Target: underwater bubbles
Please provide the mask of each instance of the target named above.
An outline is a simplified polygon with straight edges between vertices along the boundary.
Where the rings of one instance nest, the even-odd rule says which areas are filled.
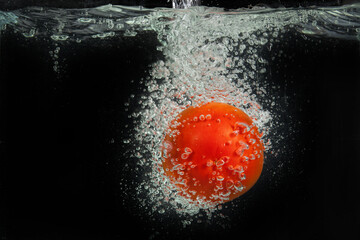
[[[296,100],[292,91],[286,91],[292,80],[284,76],[283,86],[278,86],[276,77],[283,73],[273,73],[282,67],[272,68],[274,61],[286,69],[287,61],[293,61],[291,54],[292,49],[306,50],[310,46],[321,47],[321,40],[328,38],[339,38],[354,41],[360,40],[359,4],[334,8],[324,8],[274,9],[258,6],[252,8],[227,11],[223,9],[197,6],[181,9],[153,9],[108,5],[95,8],[73,9],[51,9],[36,7],[16,10],[10,13],[0,12],[0,31],[13,31],[18,34],[21,41],[46,40],[46,52],[50,58],[52,71],[59,77],[66,73],[67,55],[75,56],[74,45],[87,49],[103,44],[110,52],[116,48],[126,48],[123,43],[134,42],[142,46],[137,50],[142,51],[150,46],[152,55],[145,64],[156,59],[149,67],[133,68],[139,71],[148,70],[147,76],[140,81],[131,75],[131,82],[139,91],[122,95],[130,98],[124,105],[124,112],[117,108],[121,115],[118,126],[123,129],[115,133],[123,140],[119,144],[113,137],[110,144],[122,152],[111,160],[120,163],[121,167],[112,169],[119,175],[120,189],[119,200],[137,221],[140,216],[151,227],[158,224],[191,227],[199,223],[214,223],[218,218],[221,224],[232,218],[241,217],[247,203],[277,189],[294,170],[292,156],[299,144],[293,144],[297,140],[295,136],[303,119],[297,119],[288,103]],[[171,142],[163,142],[166,135],[178,136],[182,132],[168,129],[172,122],[180,126],[192,123],[207,125],[210,129],[227,121],[213,114],[201,113],[184,122],[175,117],[190,106],[196,107],[209,102],[226,103],[242,110],[252,118],[260,133],[258,138],[248,138],[243,141],[223,142],[224,146],[237,146],[232,153],[244,163],[254,162],[264,153],[264,173],[251,193],[221,205],[207,204],[201,197],[193,200],[184,197],[164,173],[174,171],[181,175],[188,169],[195,169],[199,167],[192,159],[196,149],[189,145],[181,149]],[[243,192],[245,186],[240,182],[250,177],[240,165],[227,165],[227,154],[222,159],[204,159],[206,167],[213,169],[211,183]],[[232,132],[234,138],[251,131],[252,126],[237,121]],[[163,169],[163,160],[177,150],[179,159],[187,164],[180,164],[175,158],[168,169]],[[216,169],[226,169],[239,175],[238,179],[232,181]],[[264,143],[265,150],[247,154],[252,145],[259,144],[259,140]],[[117,57],[131,62],[131,50]],[[113,79],[127,85],[121,73]],[[281,48],[286,44],[291,45],[290,55]],[[185,178],[177,183],[187,185]],[[229,197],[225,191],[220,197]],[[107,67],[103,71],[113,71]],[[190,4],[195,1],[182,1]],[[150,35],[155,39],[147,39]]]
[[[128,39],[140,37],[142,32],[150,31],[156,34],[159,44],[156,49],[163,57],[151,65],[147,78],[142,80],[144,90],[142,94],[133,95],[125,105],[130,112],[133,128],[123,142],[127,150],[122,159],[136,165],[132,170],[136,179],[120,182],[125,196],[129,189],[136,189],[136,196],[130,197],[140,212],[145,212],[151,218],[156,215],[179,217],[185,225],[192,223],[196,217],[204,213],[209,219],[221,215],[222,209],[233,206],[231,201],[223,206],[206,206],[201,200],[191,201],[178,195],[177,190],[165,176],[162,167],[162,157],[170,151],[161,151],[161,145],[166,134],[170,123],[179,113],[190,106],[198,106],[208,102],[218,102],[230,104],[242,110],[251,117],[261,133],[261,138],[265,145],[264,160],[264,167],[272,165],[269,156],[280,156],[288,151],[286,142],[294,131],[292,125],[285,131],[287,124],[295,119],[289,115],[286,121],[280,116],[286,114],[288,96],[279,96],[280,88],[271,81],[271,73],[268,65],[274,58],[283,58],[283,52],[276,48],[288,32],[297,33],[304,39],[311,37],[331,37],[358,40],[360,31],[358,5],[336,8],[286,9],[271,9],[263,7],[225,11],[219,8],[199,7],[192,7],[185,9],[147,9],[108,5],[96,8],[86,9],[58,9],[50,11],[37,7],[16,10],[12,13],[0,12],[0,24],[3,29],[8,23],[26,39],[47,37],[55,47],[49,52],[53,62],[53,70],[58,74],[64,66],[61,56],[65,43],[72,42],[79,44],[95,40],[104,41],[116,37]],[[222,121],[204,113],[194,117],[193,121],[205,122],[213,119],[215,124]],[[245,143],[240,145],[235,154],[241,157],[246,148]],[[248,127],[239,125],[236,134],[247,131]],[[183,159],[188,159],[192,152],[187,151],[181,154]],[[254,155],[243,161],[251,161],[258,156]],[[240,189],[243,187],[236,183],[228,183]],[[222,163],[208,161],[210,166]],[[222,177],[218,177],[215,181],[221,182]],[[53,21],[42,21],[50,17]],[[273,168],[274,175],[280,175]],[[249,138],[249,143],[254,144],[253,140]],[[168,149],[174,147],[169,144]]]
[[[139,161],[139,165],[147,170],[146,177],[138,188],[138,195],[146,193],[148,198],[142,199],[142,206],[149,205],[154,206],[151,211],[163,213],[166,205],[166,212],[174,211],[179,215],[185,217],[185,222],[193,222],[186,217],[198,215],[201,211],[205,211],[209,218],[218,210],[217,206],[205,204],[200,198],[194,201],[179,195],[176,188],[165,176],[162,168],[161,145],[170,123],[181,111],[190,106],[198,106],[208,102],[220,102],[229,104],[241,109],[253,119],[255,124],[261,132],[267,150],[271,148],[271,140],[268,136],[268,132],[275,126],[271,112],[263,107],[259,100],[268,99],[272,97],[266,94],[267,83],[262,78],[260,71],[266,72],[266,60],[260,56],[261,50],[271,37],[264,35],[264,33],[277,31],[272,27],[263,28],[263,34],[259,29],[258,23],[252,19],[252,15],[246,16],[217,13],[213,13],[214,9],[195,8],[185,11],[174,11],[162,13],[161,19],[157,14],[153,14],[150,20],[161,44],[158,48],[164,55],[166,59],[153,63],[149,78],[146,82],[146,93],[141,96],[140,110],[132,114],[135,124],[135,137],[132,141],[141,147],[140,156],[151,155],[151,160]],[[203,121],[211,119],[211,115],[204,114],[197,117],[196,121]],[[189,152],[181,155],[182,159],[187,159]],[[222,177],[217,175],[216,180],[221,181]]]
[[[266,166],[269,155],[278,156],[286,151],[286,140],[295,130],[284,132],[285,121],[277,114],[286,108],[280,101],[282,96],[276,95],[278,87],[269,82],[266,76],[268,72],[267,65],[272,56],[272,48],[286,32],[295,29],[303,33],[304,28],[316,18],[323,17],[326,12],[314,10],[298,10],[270,11],[260,9],[249,12],[244,11],[224,12],[217,8],[196,7],[184,10],[170,10],[155,12],[136,20],[142,23],[148,23],[151,30],[155,31],[161,44],[157,49],[164,55],[164,59],[160,60],[153,64],[145,83],[145,93],[134,99],[140,99],[137,110],[130,115],[134,122],[134,134],[130,143],[139,147],[132,153],[139,156],[138,163],[142,170],[142,179],[137,188],[137,196],[146,196],[138,200],[140,209],[148,209],[148,216],[163,215],[173,218],[176,214],[184,225],[200,221],[198,216],[206,215],[208,219],[216,217],[226,218],[221,212],[222,206],[204,204],[203,199],[191,200],[183,197],[165,175],[162,166],[162,154],[167,154],[167,151],[161,152],[161,144],[169,130],[169,125],[179,113],[190,106],[197,106],[210,102],[223,102],[239,108],[252,118],[261,133],[261,138],[265,145],[264,160]],[[212,116],[201,115],[192,121],[204,121]],[[242,144],[236,152],[240,157],[245,148]],[[190,153],[185,152],[180,156],[186,160]],[[215,181],[223,181],[222,177],[218,176]],[[254,155],[244,161],[256,159]],[[242,186],[237,183],[236,188],[242,189]],[[227,207],[234,207],[234,203],[230,203]],[[215,164],[208,161],[208,166]],[[317,29],[322,29],[320,23]],[[279,170],[284,164],[279,164]]]

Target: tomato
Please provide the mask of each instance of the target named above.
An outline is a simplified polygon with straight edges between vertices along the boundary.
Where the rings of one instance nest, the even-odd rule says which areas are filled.
[[[252,119],[245,113],[241,110],[233,106],[222,103],[212,102],[196,107],[190,107],[181,112],[172,122],[169,128],[162,145],[162,166],[166,175],[169,177],[171,182],[176,185],[179,194],[191,200],[216,204],[220,204],[235,199],[252,188],[259,178],[263,168],[264,148],[258,129],[253,123]]]

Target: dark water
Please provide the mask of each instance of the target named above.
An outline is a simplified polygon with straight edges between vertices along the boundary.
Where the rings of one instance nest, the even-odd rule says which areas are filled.
[[[294,239],[322,239],[326,237],[358,238],[360,222],[359,191],[358,185],[360,132],[359,128],[360,34],[359,5],[350,5],[340,8],[290,9],[244,9],[229,13],[215,8],[197,8],[186,10],[128,8],[121,6],[104,6],[99,8],[66,10],[62,9],[30,8],[0,13],[1,36],[0,41],[0,104],[1,196],[0,231],[2,239],[192,239],[232,237],[241,238]],[[254,95],[250,100],[261,105],[261,110],[245,109],[250,114],[259,117],[258,127],[270,129],[264,140],[271,140],[271,147],[266,155],[263,174],[255,187],[241,198],[224,205],[209,218],[200,210],[199,214],[183,215],[162,199],[162,193],[151,193],[162,187],[153,183],[152,161],[141,163],[156,155],[158,141],[171,116],[158,117],[160,107],[180,109],[192,95],[201,92],[203,98],[194,98],[194,102],[210,98],[219,87],[229,94],[229,103],[251,90]],[[163,86],[186,90],[184,99],[175,100],[170,98]],[[213,62],[198,56],[199,48],[219,61],[213,66]],[[155,130],[146,140],[139,138],[148,129]],[[223,94],[215,95],[217,100],[224,101]],[[199,74],[200,67],[206,70],[204,76]],[[210,81],[208,76],[214,76],[218,81]],[[155,121],[160,124],[156,130]]]

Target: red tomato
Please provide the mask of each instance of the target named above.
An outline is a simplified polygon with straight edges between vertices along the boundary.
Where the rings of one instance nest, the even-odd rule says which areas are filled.
[[[258,129],[253,123],[250,117],[241,110],[228,104],[212,102],[198,107],[190,107],[179,114],[172,123],[162,145],[163,154],[162,158],[164,172],[177,187],[181,195],[191,200],[204,201],[210,203],[218,204],[233,200],[248,191],[256,182],[260,176],[263,166],[263,157],[264,147],[259,135]]]

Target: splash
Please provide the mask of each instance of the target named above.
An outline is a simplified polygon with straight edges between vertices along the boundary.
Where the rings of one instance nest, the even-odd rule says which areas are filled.
[[[160,14],[151,14],[148,18],[151,28],[158,34],[158,39],[161,44],[157,49],[164,54],[164,59],[154,63],[149,77],[145,81],[146,93],[134,99],[139,99],[139,111],[135,111],[131,116],[135,125],[132,143],[137,146],[142,146],[133,153],[139,156],[139,166],[145,170],[143,181],[137,187],[138,196],[148,196],[140,199],[140,207],[153,206],[148,213],[151,217],[157,214],[171,216],[175,210],[176,215],[184,217],[183,224],[191,224],[199,216],[204,213],[210,218],[222,215],[217,212],[223,207],[205,203],[200,200],[193,201],[179,195],[176,188],[164,174],[162,167],[162,157],[160,147],[170,123],[181,111],[190,106],[196,106],[213,101],[227,103],[243,110],[253,119],[255,124],[264,135],[262,140],[266,143],[265,164],[269,155],[281,153],[287,134],[280,130],[285,124],[278,114],[281,108],[286,107],[280,104],[280,96],[271,94],[277,86],[273,86],[266,80],[268,57],[267,53],[271,52],[273,45],[279,42],[285,33],[297,27],[297,31],[304,33],[304,29],[309,29],[308,24],[314,24],[314,18],[323,15],[311,10],[261,12],[249,14],[240,11],[230,12],[221,12],[215,8],[196,7],[185,10],[165,11]]]
[[[201,2],[200,0],[172,0],[172,7],[178,9],[186,9],[193,6],[198,6],[202,3]]]
[[[141,157],[139,163],[142,168],[148,169],[145,179],[138,188],[138,193],[147,192],[148,197],[142,200],[143,206],[152,205],[154,210],[160,213],[169,212],[171,208],[181,215],[190,216],[195,216],[201,211],[205,211],[209,217],[218,209],[216,205],[204,202],[199,199],[195,201],[179,196],[176,188],[164,174],[162,167],[161,144],[170,123],[181,111],[190,106],[197,106],[212,101],[230,104],[245,111],[254,121],[263,135],[268,151],[271,147],[271,140],[268,135],[271,129],[276,128],[270,111],[262,107],[261,101],[266,100],[274,101],[266,93],[267,85],[262,76],[266,73],[266,60],[260,56],[261,50],[270,42],[275,40],[268,32],[280,34],[280,26],[265,21],[260,26],[258,19],[255,25],[252,16],[229,15],[214,13],[214,9],[207,9],[200,7],[185,11],[172,12],[162,15],[162,20],[154,22],[152,27],[158,34],[158,38],[162,45],[158,48],[166,58],[153,64],[149,79],[146,80],[147,93],[137,98],[141,100],[139,111],[132,114],[135,125],[135,144],[143,148],[137,150]],[[259,31],[268,24],[265,32]],[[152,155],[150,160],[142,157]],[[166,211],[163,206],[171,206]],[[245,27],[233,27],[242,25]]]
[[[14,31],[21,33],[26,37],[40,37],[44,36],[49,37],[54,41],[72,41],[80,43],[84,40],[95,38],[104,39],[119,36],[136,36],[138,32],[145,31],[152,31],[158,29],[153,25],[168,25],[167,20],[162,16],[167,16],[173,14],[175,16],[182,11],[189,10],[159,8],[155,9],[148,9],[141,7],[130,7],[110,4],[94,8],[72,9],[51,9],[40,7],[30,7],[9,12],[0,11],[0,25],[2,28],[8,25],[14,28]],[[264,22],[271,26],[276,22],[288,22],[281,25],[294,29],[305,35],[342,38],[352,40],[356,40],[360,39],[360,4],[355,4],[329,8],[290,9],[274,9],[256,6],[251,9],[244,9],[234,10],[230,12],[219,8],[195,7],[191,7],[193,12],[201,10],[210,14],[224,15],[230,18],[242,20],[246,23],[249,18],[260,24],[264,30]],[[239,21],[234,21],[240,25],[229,24],[233,27],[250,28],[254,27],[260,29],[250,22],[249,26],[246,26]],[[196,5],[196,2],[192,2],[188,7],[192,4]],[[205,16],[199,15],[200,18]]]

